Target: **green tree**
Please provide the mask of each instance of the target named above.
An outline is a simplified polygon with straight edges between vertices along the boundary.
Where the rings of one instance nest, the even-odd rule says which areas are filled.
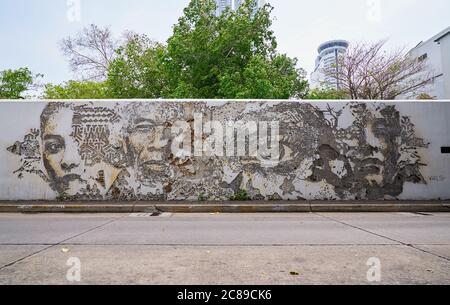
[[[215,1],[210,0],[198,1],[193,0],[184,11],[184,15],[175,26],[173,35],[168,39],[168,58],[165,65],[169,83],[171,97],[186,98],[284,98],[304,96],[307,86],[303,70],[296,68],[297,60],[277,53],[276,49],[277,45],[274,34],[271,29],[272,21],[270,15],[273,8],[269,4],[255,11],[255,1],[248,0],[236,11],[228,10],[219,16],[215,16],[216,8]]]
[[[302,97],[306,88],[306,81],[301,78],[302,72],[295,68],[296,64],[296,59],[291,59],[284,55],[277,55],[270,63],[260,56],[254,56],[244,68],[242,71],[233,71],[230,73],[224,73],[219,76],[219,96],[223,98],[236,98],[240,99],[245,98],[268,99],[288,99],[292,97]]]
[[[109,67],[107,84],[111,95],[116,98],[160,98],[166,90],[166,76],[163,65],[166,54],[166,49],[164,45],[152,41],[144,35],[134,35],[126,45],[118,49],[116,59],[112,61]]]
[[[45,86],[45,90],[43,96],[44,99],[104,99],[109,98],[108,93],[108,88],[105,82],[81,81],[69,81],[59,85],[48,84]]]
[[[167,46],[152,42],[145,36],[136,36],[117,51],[117,57],[110,63],[107,82],[111,95],[118,98],[250,98],[286,99],[292,97],[304,97],[307,87],[303,69],[297,68],[297,59],[280,54],[276,51],[277,43],[271,27],[272,21],[270,15],[273,8],[267,5],[256,11],[254,1],[248,0],[236,11],[229,10],[216,17],[216,5],[214,0],[192,0],[175,26],[172,35],[167,42]]]
[[[34,78],[41,75],[33,75],[31,71],[27,68],[21,68],[16,70],[8,70],[0,71],[0,99],[22,99],[26,98],[23,95],[25,91],[30,90],[34,82]]]

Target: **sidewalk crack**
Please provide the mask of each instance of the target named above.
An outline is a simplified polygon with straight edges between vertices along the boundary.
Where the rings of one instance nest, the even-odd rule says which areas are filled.
[[[10,267],[16,264],[29,258],[44,252],[54,247],[56,247],[65,243],[68,241],[94,231],[100,228],[108,225],[125,217],[127,216],[121,216],[123,217],[118,217],[92,228],[83,232],[70,237],[59,242],[54,244],[52,244],[44,248],[25,256],[14,261],[6,264],[0,267],[0,271],[1,271],[6,268]]]
[[[313,214],[341,224],[350,227],[367,233],[372,235],[392,241],[402,245],[413,249],[417,251],[431,255],[445,260],[450,262],[450,258],[419,248],[412,244],[406,243],[399,240],[394,239],[384,235],[379,234],[363,228],[338,220],[328,216],[323,215],[319,213],[313,213]]]

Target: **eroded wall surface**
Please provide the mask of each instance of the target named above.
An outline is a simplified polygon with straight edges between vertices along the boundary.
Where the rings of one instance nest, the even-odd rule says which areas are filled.
[[[443,153],[450,144],[450,102],[398,102],[394,103],[263,101],[119,101],[14,102],[2,101],[0,105],[1,126],[0,149],[0,200],[228,200],[244,189],[253,200],[333,200],[450,199],[450,155]]]

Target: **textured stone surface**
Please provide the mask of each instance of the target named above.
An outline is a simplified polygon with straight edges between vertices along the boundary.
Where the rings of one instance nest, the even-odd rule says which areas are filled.
[[[2,116],[16,116],[23,111],[34,120],[18,122],[11,136],[2,139],[0,157],[7,163],[0,170],[9,177],[3,179],[0,200],[32,199],[37,200],[176,200],[208,201],[236,199],[271,200],[355,200],[450,199],[450,164],[448,156],[439,153],[441,147],[448,145],[449,127],[444,123],[450,112],[449,102],[430,105],[415,103],[316,102],[312,103],[269,101],[197,101],[187,102],[165,101],[90,102],[74,102],[28,103],[29,108],[4,102],[0,104]],[[21,182],[33,188],[22,193]],[[425,124],[424,115],[435,123],[430,126]],[[11,118],[2,123],[6,129]]]

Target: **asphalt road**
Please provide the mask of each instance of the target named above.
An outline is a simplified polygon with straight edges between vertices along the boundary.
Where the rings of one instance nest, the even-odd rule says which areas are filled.
[[[0,214],[0,284],[450,284],[450,213],[435,214],[388,213],[358,214],[327,213],[323,214],[164,214],[154,218],[147,215],[111,214]],[[375,266],[378,277],[368,277],[368,270]],[[69,270],[69,275],[80,274],[80,281],[71,282],[75,277],[67,276]]]

